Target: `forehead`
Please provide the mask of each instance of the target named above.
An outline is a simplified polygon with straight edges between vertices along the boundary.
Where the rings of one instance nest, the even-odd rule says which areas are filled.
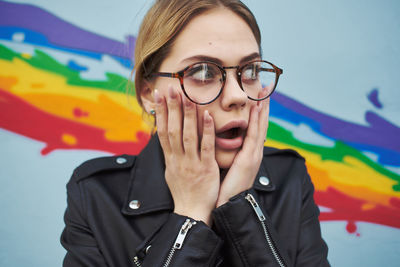
[[[186,62],[188,58],[201,55],[217,58],[225,64],[237,64],[242,58],[251,54],[259,52],[258,44],[251,29],[245,21],[236,14],[229,10],[224,8],[218,8],[199,15],[194,18],[188,23],[183,30],[177,37],[173,45],[170,53],[166,61],[172,63],[177,64],[178,68],[189,62]]]

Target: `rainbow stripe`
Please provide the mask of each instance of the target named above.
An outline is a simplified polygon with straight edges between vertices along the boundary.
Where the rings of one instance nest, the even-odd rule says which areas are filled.
[[[90,149],[117,154],[124,153],[138,154],[150,137],[151,123],[144,122],[142,111],[134,97],[126,95],[126,88],[132,85],[128,80],[135,37],[128,37],[125,44],[83,30],[64,21],[45,11],[33,6],[0,2],[0,10],[19,16],[0,16],[0,127],[9,131],[47,144],[41,151],[43,156],[57,149]],[[400,228],[400,128],[372,111],[366,111],[365,116],[368,125],[360,125],[342,120],[311,108],[283,94],[276,93],[271,100],[271,120],[266,145],[297,150],[306,158],[308,169],[316,188],[315,199],[322,209],[320,220],[325,221],[343,220],[348,222],[346,229],[350,233],[357,233],[356,222],[360,221]],[[385,108],[379,101],[378,90],[373,90],[367,97],[376,108]],[[57,34],[46,26],[50,24],[64,33]],[[107,69],[108,63],[114,64],[112,69]]]

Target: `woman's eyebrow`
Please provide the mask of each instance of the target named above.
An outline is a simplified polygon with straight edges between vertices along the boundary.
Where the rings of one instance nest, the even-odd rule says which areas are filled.
[[[222,65],[222,61],[220,59],[213,57],[201,55],[196,55],[188,58],[186,58],[181,62],[195,62],[206,61],[214,63],[220,65]]]
[[[185,62],[190,63],[196,62],[205,61],[211,62],[222,66],[223,64],[222,60],[221,60],[218,58],[202,55],[196,55],[191,57],[183,59],[182,62],[185,63]],[[255,52],[244,57],[240,60],[239,65],[243,65],[242,64],[250,61],[256,59],[260,59],[260,54],[257,52]]]
[[[257,52],[251,54],[247,56],[246,56],[241,59],[239,64],[241,65],[248,62],[256,59],[260,59],[261,57],[259,53]]]

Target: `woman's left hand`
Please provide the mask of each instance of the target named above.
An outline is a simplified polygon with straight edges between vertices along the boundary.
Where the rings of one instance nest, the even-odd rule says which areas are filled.
[[[239,193],[252,187],[260,166],[263,155],[263,149],[268,127],[269,107],[269,97],[268,99],[258,102],[252,109],[250,115],[249,124],[242,148],[236,156],[221,185],[217,202],[216,207],[218,207],[229,201],[230,198]]]

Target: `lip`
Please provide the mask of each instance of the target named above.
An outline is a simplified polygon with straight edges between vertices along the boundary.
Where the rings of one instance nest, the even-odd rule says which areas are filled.
[[[221,133],[232,128],[241,128],[243,130],[247,129],[248,125],[248,122],[245,120],[233,120],[226,124],[216,131],[216,135],[217,134]]]
[[[234,138],[229,139],[216,136],[215,138],[216,146],[222,149],[227,150],[231,150],[239,148],[242,146],[244,139],[244,134],[242,134]],[[244,133],[248,126],[248,125],[247,121],[243,120],[233,120],[235,121],[231,121],[216,131],[216,135],[232,128],[240,128],[242,131]]]

